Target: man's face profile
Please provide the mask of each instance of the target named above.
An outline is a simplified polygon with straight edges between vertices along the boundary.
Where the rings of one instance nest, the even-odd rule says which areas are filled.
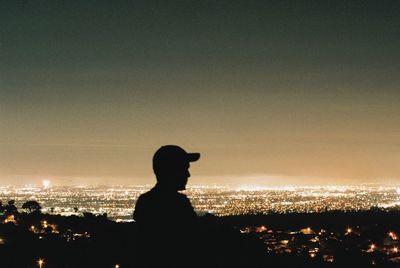
[[[157,179],[159,187],[175,191],[186,190],[186,185],[190,176],[189,170],[190,162],[197,161],[200,157],[200,153],[188,153],[180,147],[175,145],[167,145],[160,147],[156,152],[153,157],[153,169]]]
[[[179,191],[181,190],[185,190],[186,189],[186,185],[190,176],[189,169],[190,166],[189,163],[182,163],[178,165],[177,165],[170,171],[169,178],[166,179],[171,181],[171,185],[172,187]]]

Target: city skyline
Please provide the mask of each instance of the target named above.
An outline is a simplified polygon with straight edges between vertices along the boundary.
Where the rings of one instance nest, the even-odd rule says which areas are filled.
[[[152,155],[163,144],[178,144],[190,152],[200,152],[202,156],[198,162],[192,164],[189,184],[286,185],[384,183],[400,183],[400,78],[398,74],[400,62],[400,4],[395,1],[357,1],[346,3],[307,1],[147,1],[121,1],[113,3],[105,1],[20,1],[0,2],[0,132],[0,184],[39,184],[45,179],[56,185],[87,184],[151,184],[155,182],[151,166]]]
[[[357,186],[310,186],[272,187],[259,187],[255,188],[222,186],[192,186],[187,189],[186,193],[198,215],[209,213],[219,216],[280,213],[278,214],[299,213],[322,213],[331,211],[358,212],[367,211],[372,208],[384,210],[398,210],[400,203],[400,186],[368,185],[359,185]],[[59,214],[63,216],[80,215],[85,212],[89,212],[99,216],[106,212],[110,219],[118,221],[132,221],[132,210],[139,196],[150,189],[152,185],[132,186],[59,186],[44,187],[31,185],[22,187],[8,186],[0,186],[0,200],[4,205],[10,200],[14,200],[17,207],[21,207],[23,203],[30,199],[40,203],[42,213]]]

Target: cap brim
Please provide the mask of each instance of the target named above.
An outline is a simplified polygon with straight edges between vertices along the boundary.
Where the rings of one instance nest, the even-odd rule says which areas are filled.
[[[200,156],[200,153],[187,153],[187,158],[189,162],[193,162],[199,160]]]

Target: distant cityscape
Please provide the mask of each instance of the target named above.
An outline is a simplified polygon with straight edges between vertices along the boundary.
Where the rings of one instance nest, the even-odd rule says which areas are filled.
[[[192,186],[185,190],[197,213],[201,215],[208,213],[221,216],[249,214],[294,213],[314,213],[332,211],[361,211],[373,208],[388,209],[400,206],[400,186],[374,185],[361,185],[359,186],[320,186],[298,187],[294,186],[280,187],[241,187],[219,186]],[[76,215],[88,212],[98,215],[106,213],[109,218],[116,221],[131,221],[135,202],[140,194],[150,189],[151,185],[119,186],[51,186],[50,182],[44,181],[43,185],[18,187],[10,186],[0,186],[0,201],[15,200],[15,204],[20,207],[26,200],[35,200],[41,204],[43,213],[58,214],[63,216]]]
[[[186,191],[200,217],[199,221],[205,224],[218,224],[219,228],[232,228],[246,240],[250,247],[263,255],[251,255],[255,263],[276,263],[283,267],[297,265],[301,267],[344,267],[348,265],[358,267],[399,267],[400,263],[399,221],[400,217],[400,187],[383,185],[361,185],[355,186],[263,187],[190,186]],[[0,186],[0,257],[5,258],[9,252],[31,251],[31,254],[17,260],[11,267],[57,267],[68,262],[69,267],[132,267],[136,264],[130,253],[120,253],[129,248],[126,244],[136,243],[136,223],[132,222],[132,213],[138,196],[149,189],[151,185],[122,186],[51,186],[50,181],[44,181],[42,186]],[[223,229],[218,229],[218,234],[214,238],[222,237],[227,245],[234,236],[224,236]],[[162,224],[155,232],[167,231]],[[87,255],[77,254],[83,247]],[[66,254],[59,257],[59,249]],[[211,234],[213,229],[208,229],[207,233]],[[215,217],[206,213],[223,217]],[[102,258],[94,258],[100,254]]]

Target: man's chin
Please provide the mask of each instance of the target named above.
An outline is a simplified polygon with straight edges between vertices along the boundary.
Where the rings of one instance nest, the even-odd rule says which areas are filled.
[[[186,186],[182,186],[178,188],[178,191],[182,191],[186,190]]]

